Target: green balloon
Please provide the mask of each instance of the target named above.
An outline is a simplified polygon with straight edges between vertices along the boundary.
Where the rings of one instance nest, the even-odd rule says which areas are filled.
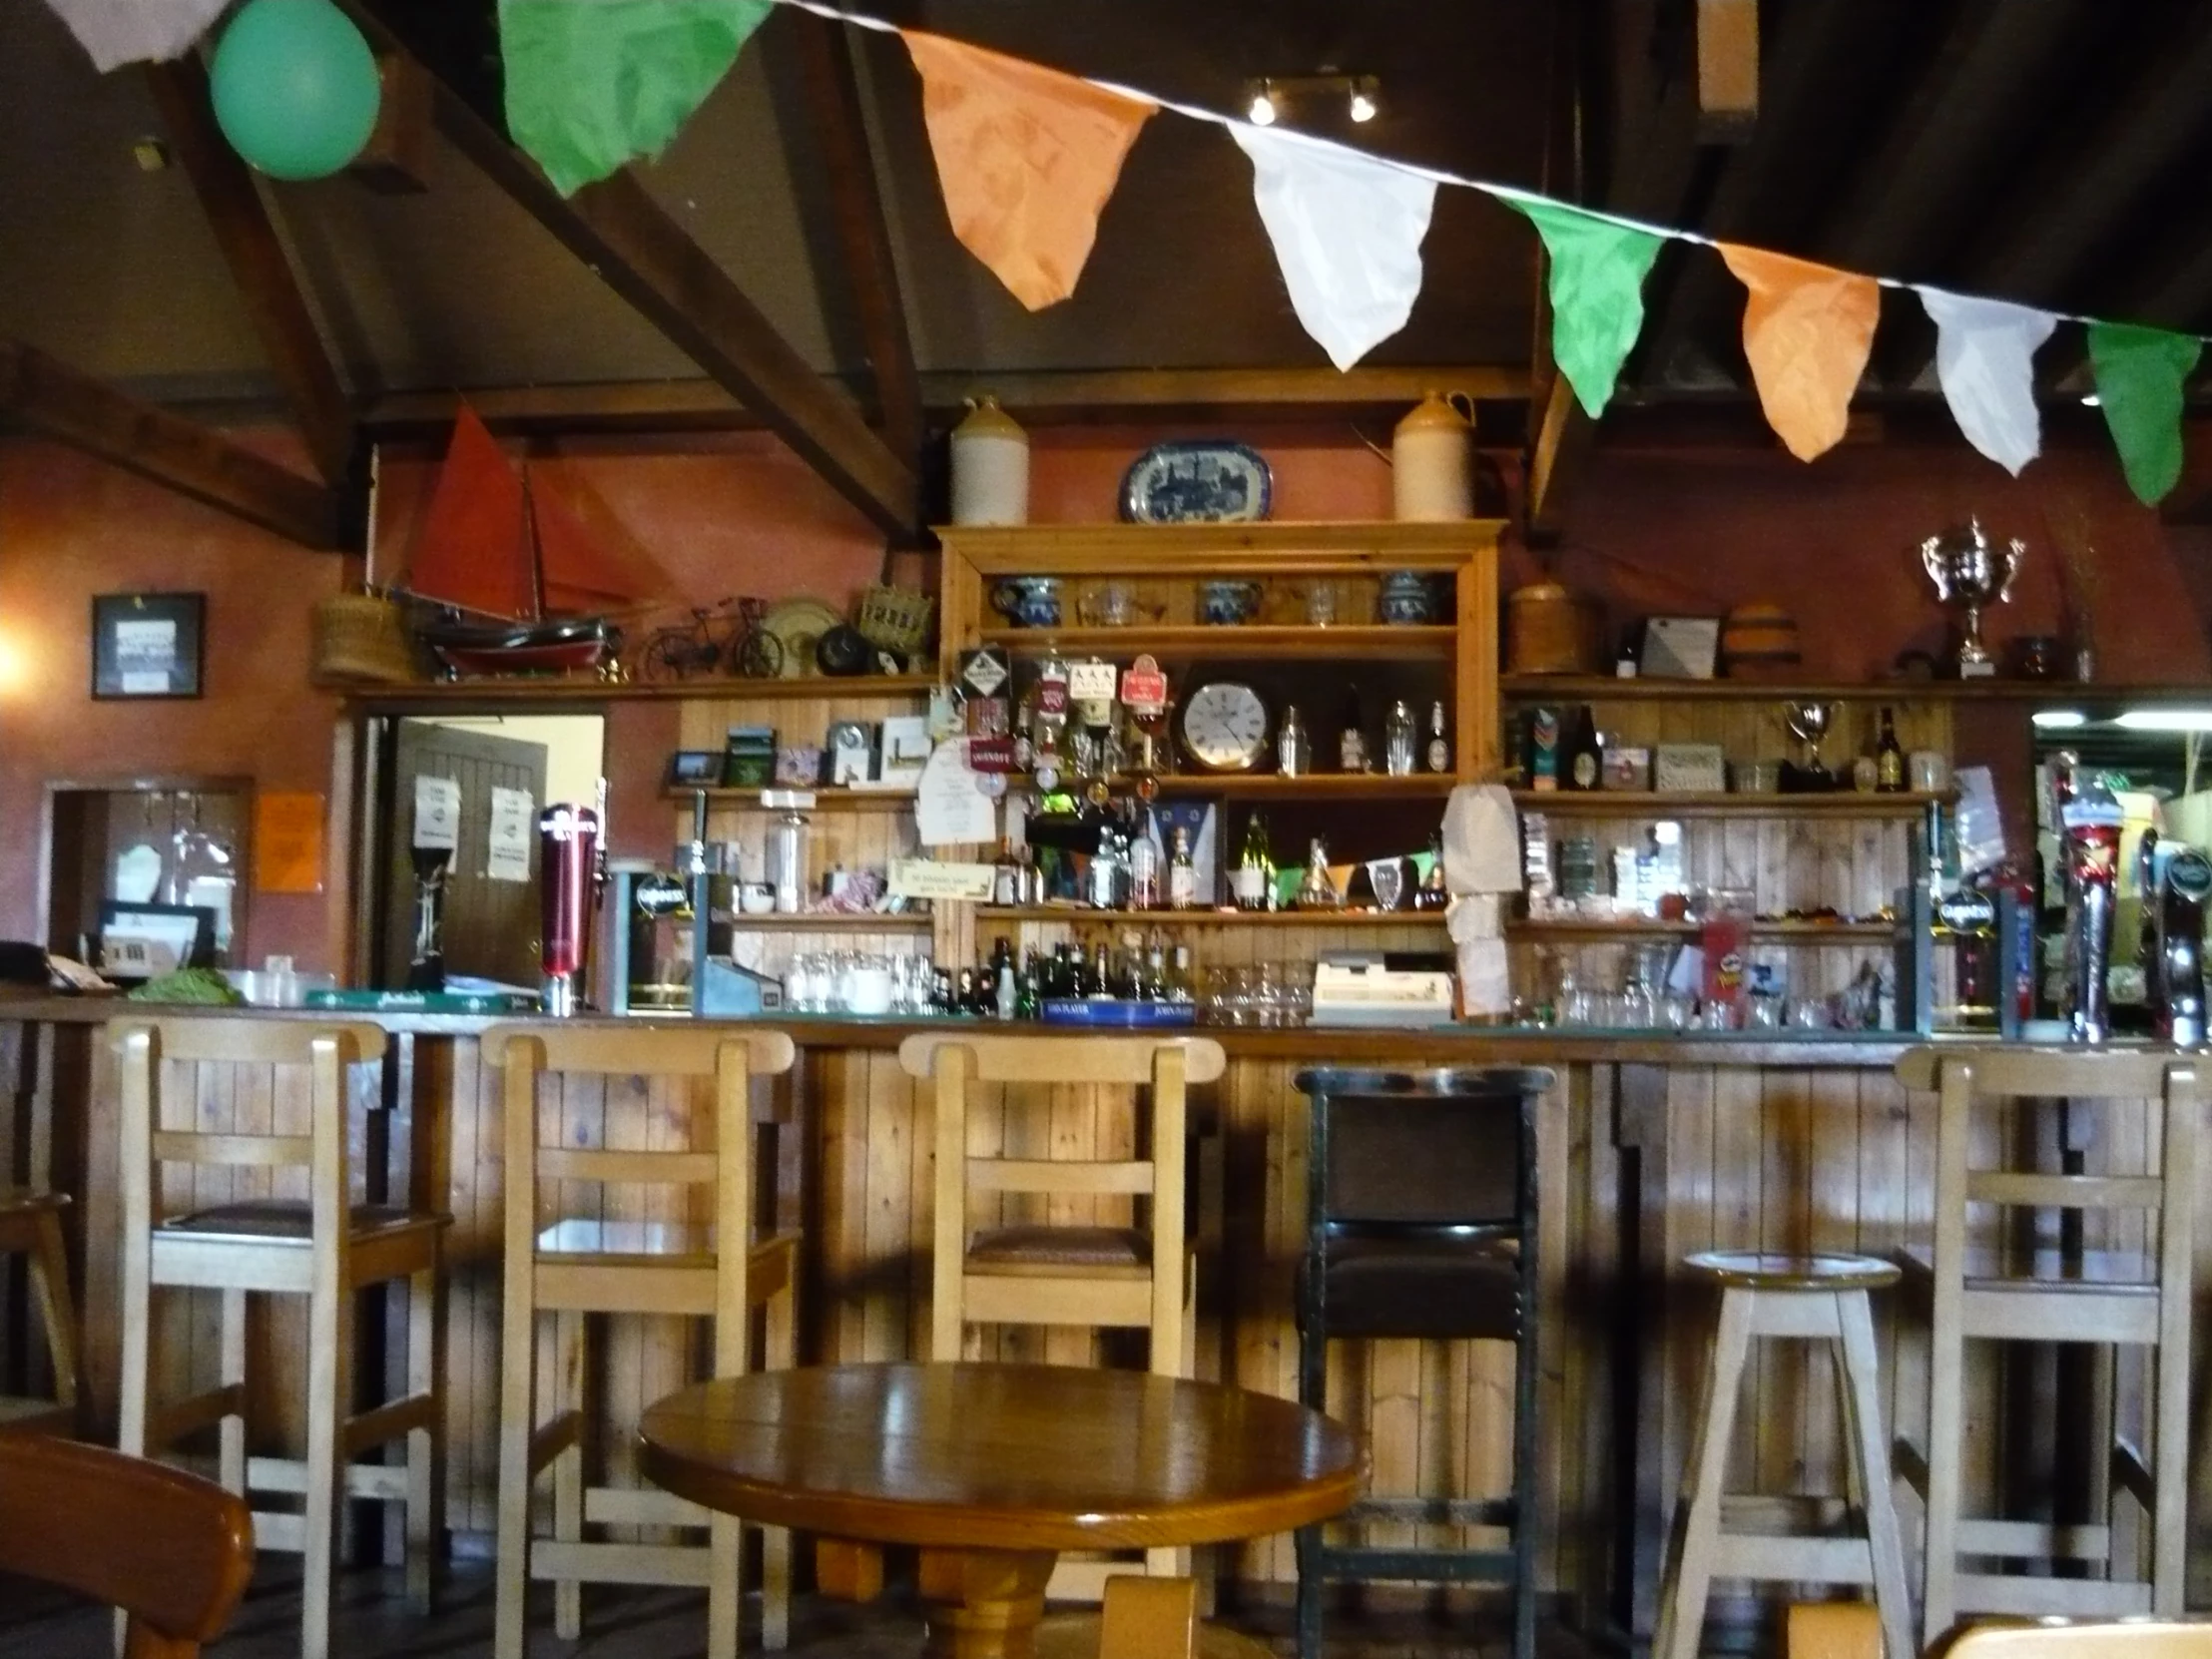
[[[212,104],[222,130],[242,158],[264,173],[284,180],[320,179],[340,171],[359,154],[376,124],[381,88],[374,57],[356,26],[328,0],[248,0],[225,32],[215,53],[211,71]]]

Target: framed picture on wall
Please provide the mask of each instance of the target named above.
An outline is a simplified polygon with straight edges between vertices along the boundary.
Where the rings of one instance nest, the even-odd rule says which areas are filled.
[[[203,692],[205,595],[194,593],[151,593],[95,596],[92,601],[92,696],[96,699],[149,698],[199,698]]]

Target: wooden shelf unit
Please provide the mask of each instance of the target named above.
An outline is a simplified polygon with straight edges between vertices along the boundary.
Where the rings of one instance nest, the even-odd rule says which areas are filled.
[[[853,932],[929,931],[933,925],[932,914],[925,912],[869,913],[821,912],[739,914],[730,918],[730,924],[735,931],[755,932],[809,931]]]
[[[761,799],[764,793],[802,793],[814,796],[814,805],[800,809],[804,813],[828,812],[858,813],[911,811],[915,800],[913,793],[900,791],[867,791],[822,786],[773,785],[766,788],[710,788],[703,791],[678,787],[663,791],[664,800],[687,805],[699,794],[706,794],[711,807],[742,812],[780,812],[784,809],[764,806]]]
[[[1948,804],[1948,794],[1831,792],[1815,794],[1747,793],[1665,793],[1642,791],[1514,791],[1511,796],[1518,809],[1558,817],[1649,818],[1729,818],[1785,820],[1793,818],[1913,820],[1934,804]]]
[[[1691,921],[1674,922],[1639,918],[1620,921],[1543,919],[1517,920],[1506,924],[1506,938],[1516,942],[1575,944],[1627,943],[1696,938],[1702,925]],[[1887,942],[1895,938],[1895,923],[1886,921],[1827,921],[1804,919],[1753,920],[1750,933],[1755,940],[1816,944],[1831,942],[1841,945]]]
[[[1215,908],[1180,910],[1106,910],[1070,905],[1006,906],[977,905],[974,914],[979,923],[1055,922],[1076,925],[1111,925],[1185,927],[1301,927],[1306,928],[1403,926],[1443,927],[1445,917],[1440,911],[1415,911],[1405,907],[1391,912],[1373,909],[1249,911]]]
[[[1971,680],[1886,680],[1844,683],[1803,683],[1659,678],[1520,674],[1500,677],[1500,696],[1513,703],[1588,703],[1630,701],[1744,702],[1805,700],[1902,704],[1966,702],[2092,704],[2113,703],[2212,706],[2212,688],[2168,685],[2129,686],[2110,683],[1994,678]]]
[[[488,678],[383,686],[336,686],[358,707],[371,713],[402,714],[419,709],[449,710],[455,705],[509,708],[520,705],[555,704],[565,707],[631,701],[842,701],[924,696],[937,684],[934,674],[916,675],[835,677],[815,675],[785,678],[704,677],[670,682],[611,682],[588,678]]]
[[[1161,798],[1180,798],[1218,796],[1230,799],[1315,802],[1426,799],[1443,800],[1459,782],[1453,775],[1418,772],[1408,775],[1325,773],[1294,777],[1258,773],[1238,774],[1183,773],[1163,776],[1157,780]],[[1034,779],[1026,774],[1009,775],[1010,790],[1035,789]]]
[[[1019,655],[1032,658],[1055,648],[1064,655],[1127,659],[1144,652],[1168,663],[1207,661],[1448,660],[1456,650],[1459,630],[1447,625],[1376,625],[1326,626],[1247,624],[1109,628],[1034,628],[991,626],[979,630],[979,642],[998,644]]]

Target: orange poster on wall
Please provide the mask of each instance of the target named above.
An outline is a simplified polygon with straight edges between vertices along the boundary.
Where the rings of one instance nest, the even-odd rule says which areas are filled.
[[[302,792],[272,792],[257,795],[254,825],[255,881],[257,890],[268,893],[313,894],[323,891],[325,796]]]

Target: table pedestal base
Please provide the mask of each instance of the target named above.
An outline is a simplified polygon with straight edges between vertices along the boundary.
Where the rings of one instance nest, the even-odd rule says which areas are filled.
[[[1057,1552],[925,1548],[920,1551],[918,1585],[927,1623],[924,1652],[931,1659],[1034,1659],[1036,1628],[1043,1614],[1045,1589]]]
[[[1102,1619],[1098,1613],[1068,1612],[1048,1614],[1036,1627],[1033,1638],[1035,1659],[1099,1659]],[[1274,1651],[1264,1642],[1227,1627],[1200,1620],[1197,1629],[1197,1659],[1274,1659]]]

